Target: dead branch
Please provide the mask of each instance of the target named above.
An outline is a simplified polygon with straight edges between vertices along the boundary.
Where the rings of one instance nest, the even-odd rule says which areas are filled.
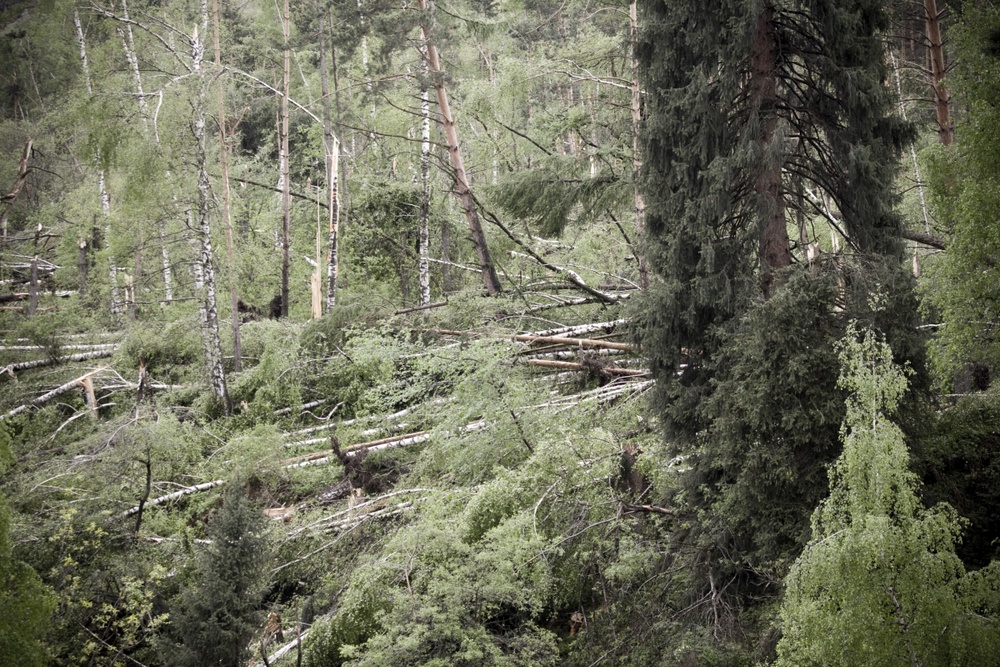
[[[900,235],[905,239],[917,242],[937,249],[946,250],[947,243],[944,239],[928,233],[908,230],[903,230]]]

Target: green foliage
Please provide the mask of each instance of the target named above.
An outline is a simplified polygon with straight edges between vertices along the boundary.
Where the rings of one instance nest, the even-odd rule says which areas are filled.
[[[269,541],[263,514],[250,503],[241,485],[228,484],[222,505],[210,522],[207,536],[212,542],[198,555],[198,568],[193,581],[182,590],[171,606],[170,621],[164,640],[164,656],[170,665],[185,666],[215,665],[241,667],[248,656],[248,644],[258,625],[260,615],[258,609],[266,580],[265,566],[270,562]]]
[[[1000,10],[988,3],[967,7],[950,33],[956,48],[956,69],[949,82],[964,101],[964,111],[956,128],[958,142],[954,150],[942,155],[938,152],[932,179],[936,215],[954,224],[954,234],[946,252],[935,266],[926,291],[930,309],[945,326],[937,332],[935,355],[943,384],[947,387],[953,374],[966,363],[977,362],[993,368],[1000,366],[1000,352],[996,326],[1000,304],[996,287],[997,257],[1000,252],[1000,240],[995,213],[1000,202],[999,140],[992,130],[1000,119],[997,103],[1000,78],[1000,59],[995,49],[995,35],[1000,22]]]
[[[13,556],[10,535],[11,514],[4,496],[0,493],[0,663],[33,667],[47,664],[46,650],[41,640],[46,634],[55,602],[51,589],[44,585],[36,572],[28,565]],[[0,426],[0,473],[5,473],[12,456],[9,437],[4,428]]]
[[[906,372],[893,363],[891,348],[867,329],[861,334],[852,325],[841,347],[842,373],[838,384],[850,393],[843,430],[844,452],[831,471],[831,494],[816,511],[813,523],[814,537],[789,574],[782,609],[783,636],[778,645],[779,665],[914,665],[1000,664],[1000,618],[975,614],[982,607],[968,593],[984,584],[990,573],[963,583],[964,570],[953,549],[960,529],[956,515],[947,505],[925,510],[915,494],[915,477],[908,469],[908,455],[902,432],[890,419],[907,389]]]
[[[495,197],[500,205],[514,217],[530,221],[543,236],[551,237],[561,235],[571,218],[583,222],[604,216],[608,210],[618,210],[631,193],[630,183],[624,182],[610,175],[594,177],[586,172],[587,164],[575,157],[550,157],[547,162],[531,170],[512,173],[495,190]]]
[[[979,568],[1000,557],[1000,545],[995,541],[1000,529],[1000,517],[996,510],[1000,503],[1000,490],[992,481],[1000,477],[1000,405],[996,394],[992,392],[966,397],[942,412],[930,432],[921,439],[913,453],[915,470],[923,481],[921,497],[928,506],[947,501],[967,522],[961,542],[956,545],[956,551],[968,568]]]

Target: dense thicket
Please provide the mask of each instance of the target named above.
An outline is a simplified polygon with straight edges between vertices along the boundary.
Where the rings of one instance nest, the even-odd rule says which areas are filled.
[[[681,666],[785,663],[930,664],[939,657],[988,665],[1000,629],[996,579],[998,401],[987,385],[993,315],[971,299],[993,302],[989,109],[995,100],[992,5],[966,1],[955,15],[938,3],[791,0],[494,2],[481,0],[261,2],[11,0],[0,4],[0,415],[1,440],[0,663],[68,665],[549,666]],[[952,384],[951,395],[931,394],[924,335],[936,335],[934,387]],[[858,407],[867,390],[892,385],[892,401]]]

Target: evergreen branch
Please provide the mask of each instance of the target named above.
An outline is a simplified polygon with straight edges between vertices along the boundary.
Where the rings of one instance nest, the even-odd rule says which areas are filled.
[[[476,205],[491,222],[504,232],[506,236],[524,250],[528,256],[547,269],[565,275],[569,281],[584,291],[598,298],[606,304],[614,304],[619,302],[618,298],[591,287],[585,283],[577,273],[569,269],[552,264],[539,255],[506,227],[497,216],[483,206],[473,193],[473,199]]]

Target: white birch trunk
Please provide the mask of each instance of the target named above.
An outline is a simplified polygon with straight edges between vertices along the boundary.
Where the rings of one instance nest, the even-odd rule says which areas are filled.
[[[207,165],[205,108],[208,84],[206,74],[202,66],[205,48],[202,35],[207,31],[208,21],[207,0],[201,0],[202,18],[201,35],[196,31],[192,39],[193,69],[198,78],[198,86],[193,127],[197,148],[198,172],[197,176],[198,204],[197,231],[200,243],[200,253],[197,263],[200,267],[204,285],[199,309],[211,386],[216,396],[223,402],[227,414],[232,410],[227,390],[220,339],[217,306],[217,294],[209,215],[211,196]]]
[[[325,32],[326,17],[321,14],[319,27],[320,69],[326,176],[328,217],[327,284],[326,307],[328,311],[336,304],[339,274],[339,235],[340,213],[339,178],[339,163],[340,143],[338,138],[334,135],[330,116],[328,75]]]
[[[281,240],[282,255],[281,300],[281,317],[287,317],[289,312],[290,234],[290,215],[291,207],[289,157],[289,102],[290,70],[290,15],[289,0],[285,0],[282,18],[282,26],[284,46],[283,69],[283,86],[281,112],[280,163],[282,186],[282,217]]]
[[[430,174],[431,129],[430,120],[430,100],[427,79],[429,72],[426,53],[423,53],[423,58],[421,90],[421,143],[420,164],[421,192],[419,238],[418,242],[419,302],[421,306],[429,305],[431,301],[429,259],[429,226],[431,193]],[[426,50],[425,46],[422,51]]]
[[[122,310],[117,281],[117,267],[110,247],[111,231],[110,215],[111,211],[110,198],[106,185],[106,175],[101,163],[101,158],[99,150],[95,156],[98,168],[98,180],[102,217],[104,224],[105,239],[108,246],[110,294],[110,312],[116,319],[120,317]],[[88,95],[93,96],[93,89],[86,49],[86,43],[78,11],[74,9],[74,22],[80,51],[81,63]]]

